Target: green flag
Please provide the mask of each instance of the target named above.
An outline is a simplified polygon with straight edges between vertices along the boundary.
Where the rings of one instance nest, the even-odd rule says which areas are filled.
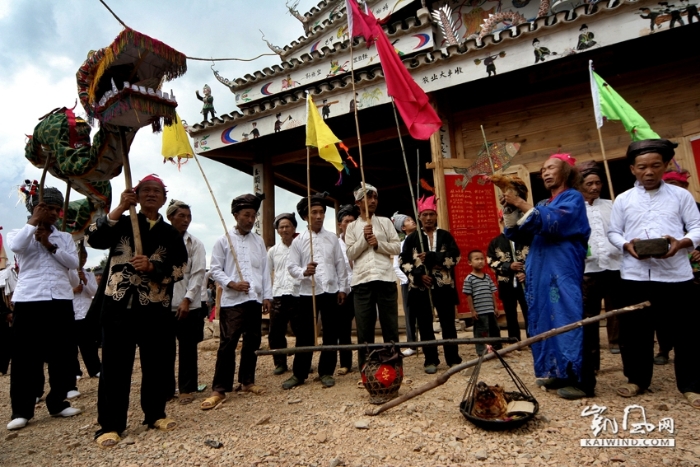
[[[589,65],[591,84],[591,89],[597,125],[598,128],[601,128],[605,120],[621,121],[627,131],[630,135],[633,141],[637,141],[649,139],[658,139],[661,137],[651,129],[649,125],[639,113],[631,106],[607,83],[597,73],[593,72],[592,63],[590,60]]]

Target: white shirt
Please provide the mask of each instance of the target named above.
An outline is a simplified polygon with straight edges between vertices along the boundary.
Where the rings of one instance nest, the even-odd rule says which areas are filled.
[[[179,306],[185,298],[189,299],[191,309],[196,309],[201,307],[202,297],[202,289],[204,285],[206,270],[206,253],[204,245],[200,240],[193,236],[189,232],[185,232],[183,238],[188,254],[188,259],[182,280],[175,283],[174,285],[171,310],[177,310]]]
[[[270,271],[274,273],[272,281],[272,293],[273,297],[280,297],[286,295],[299,296],[299,281],[290,275],[288,268],[288,259],[291,246],[288,246],[281,241],[267,251],[269,267]]]
[[[585,262],[585,274],[594,273],[609,270],[618,271],[621,265],[622,255],[621,251],[611,244],[607,237],[607,232],[609,227],[613,204],[611,200],[595,199],[592,205],[586,201],[586,208],[591,232],[588,244],[589,246],[590,256],[587,256]]]
[[[288,269],[291,276],[300,282],[299,294],[303,296],[312,296],[312,281],[311,276],[304,276],[307,264],[311,262],[310,247],[310,237],[313,241],[313,261],[317,263],[315,275],[315,294],[343,292],[349,294],[346,265],[341,249],[336,236],[322,227],[318,233],[311,232],[307,229],[295,238],[291,245],[288,260]]]
[[[86,316],[98,287],[96,281],[94,273],[86,271],[83,271],[88,284],[83,284],[83,290],[79,293],[74,293],[73,305],[75,321],[85,319]],[[77,270],[70,270],[70,280],[73,287],[77,287],[80,283],[80,279]]]
[[[391,257],[399,254],[401,250],[400,240],[392,222],[387,218],[374,215],[371,219],[374,234],[378,241],[378,248],[375,249],[368,244],[364,236],[364,228],[367,222],[361,217],[347,226],[345,242],[348,246],[347,255],[349,260],[353,262],[353,275],[351,286],[375,281],[396,282],[397,278],[393,268],[393,262]]]
[[[404,285],[408,283],[408,278],[401,269],[400,264],[400,255],[394,255],[393,260],[393,268],[396,275],[401,284]],[[400,250],[402,251],[405,240],[400,242]]]
[[[12,230],[8,235],[9,248],[17,255],[20,272],[17,286],[12,299],[13,302],[23,302],[46,301],[57,299],[73,300],[73,294],[69,276],[69,269],[77,269],[79,264],[76,248],[71,235],[65,232],[61,232],[52,225],[52,231],[49,236],[49,242],[57,246],[55,253],[51,253],[33,237],[37,227],[27,224],[21,229]]]
[[[700,244],[700,213],[691,194],[685,189],[667,184],[662,181],[659,190],[652,196],[637,182],[634,187],[618,196],[613,206],[608,235],[610,242],[622,251],[624,244],[636,238],[643,239],[655,239],[667,234],[679,240],[686,238],[691,240],[694,248]],[[673,257],[664,259],[653,258],[638,260],[631,256],[628,252],[624,251],[620,277],[627,280],[669,282],[680,282],[694,279],[688,255],[693,249],[687,248],[678,251]]]
[[[348,287],[352,280],[352,266],[347,256],[347,245],[341,235],[338,239],[346,266],[347,277],[347,281]]]
[[[262,300],[272,300],[272,291],[269,267],[267,260],[266,249],[262,238],[252,231],[245,235],[240,235],[237,229],[233,228],[228,232],[234,247],[243,278],[240,277],[236,268],[226,235],[219,238],[213,247],[210,268],[211,277],[222,287],[221,307],[231,307],[253,300],[262,304]],[[229,282],[239,282],[243,280],[251,285],[247,294],[227,287]]]

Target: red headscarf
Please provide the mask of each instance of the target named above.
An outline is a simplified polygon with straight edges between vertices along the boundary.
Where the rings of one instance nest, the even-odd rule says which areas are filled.
[[[132,191],[137,192],[139,188],[142,184],[146,182],[153,181],[158,183],[163,187],[164,193],[168,194],[167,193],[167,190],[165,185],[163,181],[155,174],[150,174],[145,177],[141,180],[139,182],[134,188]]]
[[[670,172],[665,172],[662,178],[665,181],[672,180],[686,184],[688,184],[689,174],[687,173],[683,173],[675,171],[668,171]]]
[[[553,158],[558,159],[568,164],[573,167],[574,167],[576,163],[576,159],[570,156],[569,154],[558,153],[556,154],[551,155],[549,159]]]

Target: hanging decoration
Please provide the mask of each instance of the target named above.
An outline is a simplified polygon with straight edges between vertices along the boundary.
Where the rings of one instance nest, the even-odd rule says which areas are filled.
[[[518,152],[520,148],[520,143],[500,142],[489,143],[487,148],[483,146],[477,157],[475,163],[467,168],[455,167],[453,170],[464,177],[456,183],[464,189],[475,176],[491,175],[498,171],[509,167],[513,158]],[[487,179],[480,176],[478,183],[485,184]]]
[[[164,162],[169,161],[177,166],[179,171],[182,164],[186,163],[194,154],[185,126],[178,115],[176,113],[176,120],[171,126],[167,126],[163,129],[162,136],[162,154],[164,158]]]

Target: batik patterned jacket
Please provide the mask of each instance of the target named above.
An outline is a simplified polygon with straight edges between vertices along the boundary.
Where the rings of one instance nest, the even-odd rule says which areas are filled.
[[[487,254],[487,261],[489,266],[493,269],[496,274],[498,283],[512,284],[516,271],[513,271],[510,267],[513,262],[519,262],[524,263],[529,252],[529,246],[525,246],[515,243],[512,249],[510,242],[503,233],[491,240],[488,247]]]
[[[108,263],[103,279],[104,287],[104,300],[102,310],[125,309],[133,296],[132,306],[158,306],[165,310],[170,310],[174,283],[183,279],[188,257],[187,251],[181,235],[169,224],[163,221],[162,217],[152,226],[144,215],[139,213],[139,224],[144,254],[154,266],[154,270],[148,273],[138,272],[129,262],[135,255],[131,222],[129,216],[123,216],[115,223],[111,223],[106,216],[98,219],[96,223],[90,226],[87,233],[87,243],[94,249],[110,249]]]
[[[425,287],[421,277],[428,274],[433,278],[433,301],[454,304],[458,304],[459,300],[454,278],[454,268],[460,260],[460,250],[452,235],[447,230],[438,229],[434,232],[433,249],[429,248],[428,238],[422,230],[414,232],[405,239],[400,258],[401,268],[409,280],[409,292],[414,290],[425,291]],[[423,244],[426,251],[425,262],[421,261],[418,256],[421,251],[419,233],[423,238]]]

